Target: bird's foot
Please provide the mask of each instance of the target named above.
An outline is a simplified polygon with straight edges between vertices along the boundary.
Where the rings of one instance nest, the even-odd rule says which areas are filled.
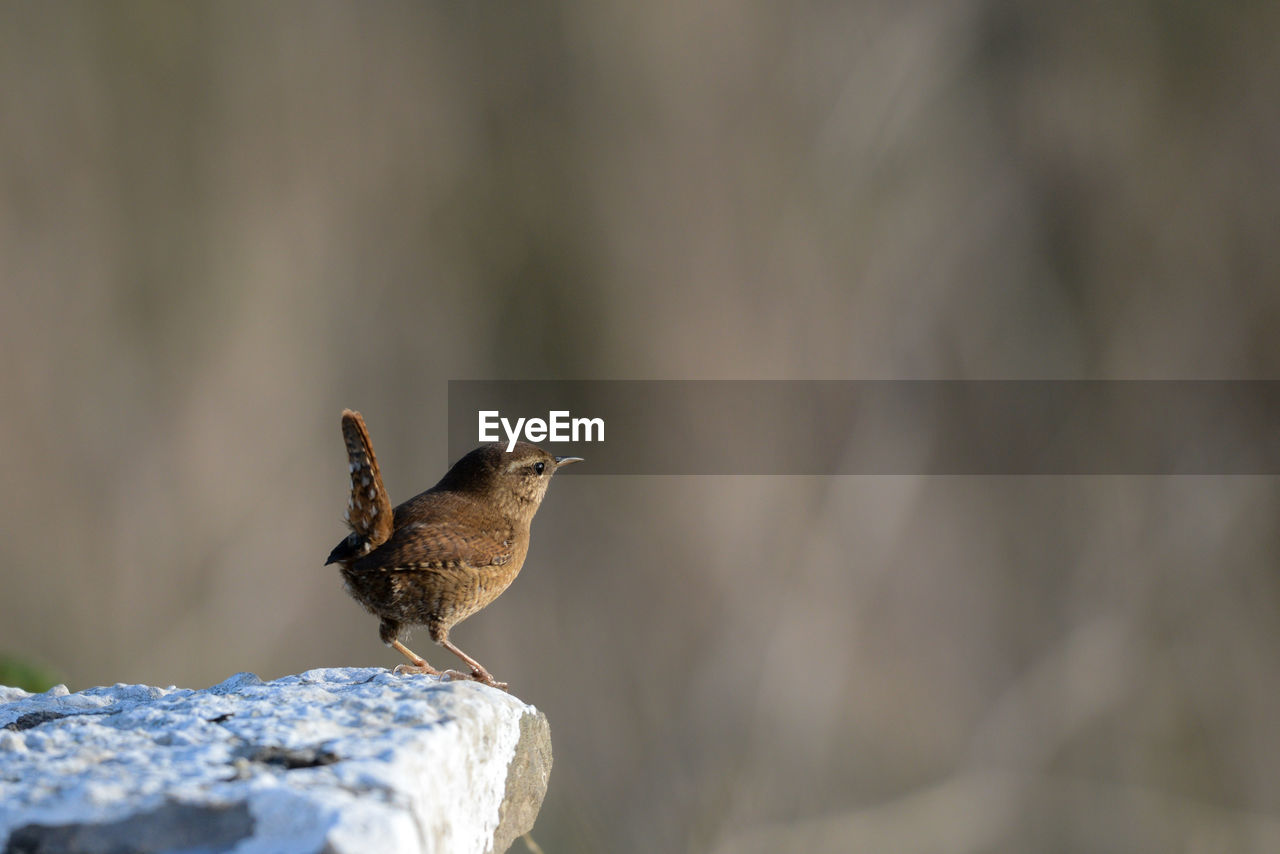
[[[508,690],[508,683],[496,681],[492,675],[482,668],[473,668],[470,678],[476,681],[504,691]]]
[[[472,680],[472,675],[453,669],[447,669],[441,672],[441,675],[446,677],[450,680],[454,681],[465,680]]]
[[[415,674],[428,675],[442,675],[440,671],[432,667],[424,661],[419,664],[402,664],[397,666],[393,669],[393,673],[397,675]]]
[[[474,669],[469,673],[464,672],[457,670],[450,669],[440,672],[445,676],[452,680],[458,680],[475,681],[484,684],[506,691],[508,688],[508,683],[496,681],[487,671]]]

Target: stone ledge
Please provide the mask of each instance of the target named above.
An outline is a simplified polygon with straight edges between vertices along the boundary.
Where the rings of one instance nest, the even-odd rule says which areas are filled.
[[[238,854],[308,854],[312,852],[501,852],[532,826],[545,793],[551,765],[549,726],[541,712],[500,691],[471,682],[450,682],[422,676],[400,677],[380,669],[339,668],[311,671],[265,683],[247,672],[200,691],[123,684],[70,694],[62,685],[38,696],[0,686],[0,842],[5,852],[84,852],[234,851]]]

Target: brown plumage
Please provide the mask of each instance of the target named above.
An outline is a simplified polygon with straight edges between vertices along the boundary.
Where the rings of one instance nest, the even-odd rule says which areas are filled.
[[[556,468],[580,460],[574,457],[556,457],[533,445],[519,442],[510,453],[501,445],[480,446],[460,459],[437,485],[392,509],[361,414],[347,409],[342,414],[342,427],[350,464],[352,492],[347,519],[352,533],[334,548],[326,563],[339,563],[349,593],[381,620],[380,637],[408,658],[413,666],[396,668],[408,672],[440,673],[398,640],[404,626],[425,625],[433,639],[470,666],[471,674],[445,671],[504,688],[479,664],[449,641],[450,628],[496,599],[518,575],[528,551],[531,523]]]

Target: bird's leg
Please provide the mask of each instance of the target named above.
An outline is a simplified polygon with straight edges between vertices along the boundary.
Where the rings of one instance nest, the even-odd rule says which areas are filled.
[[[400,665],[393,669],[396,674],[413,673],[432,675],[442,675],[439,671],[429,665],[427,661],[409,649],[398,639],[402,626],[398,621],[385,617],[380,622],[379,633],[381,640],[405,656],[412,663],[408,665]]]
[[[442,636],[436,640],[443,647],[453,653],[471,668],[472,672],[469,678],[473,679],[503,690],[507,690],[507,683],[497,682],[489,672],[481,665],[448,640],[447,636]]]
[[[415,673],[433,675],[441,675],[441,671],[435,669],[423,658],[414,653],[398,640],[391,641],[390,645],[406,657],[412,663],[408,665],[398,665],[394,670],[395,674],[410,673]]]

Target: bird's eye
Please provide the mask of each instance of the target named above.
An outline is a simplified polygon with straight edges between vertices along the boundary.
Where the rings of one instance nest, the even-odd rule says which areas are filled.
[[[534,464],[533,468],[538,475],[540,475],[544,472],[545,468],[545,462],[539,461]]]

